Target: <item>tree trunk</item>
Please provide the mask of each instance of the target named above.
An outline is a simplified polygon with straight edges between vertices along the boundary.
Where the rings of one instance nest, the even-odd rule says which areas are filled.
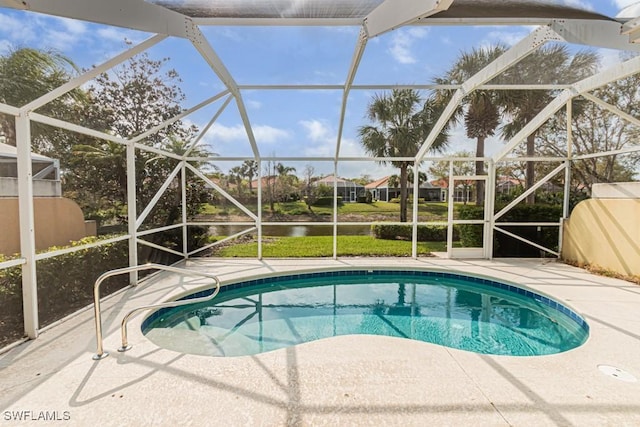
[[[407,186],[408,174],[407,172],[408,164],[404,163],[400,167],[400,222],[407,222]]]
[[[525,190],[530,188],[534,185],[535,181],[535,162],[531,161],[527,161],[526,165],[525,186]],[[535,132],[527,137],[527,144],[526,149],[527,153],[527,157],[533,157],[535,154],[535,139],[536,135]],[[526,197],[526,204],[535,204],[535,192]]]
[[[485,192],[484,181],[478,180],[476,183],[476,205],[484,205]],[[484,157],[485,137],[477,137],[476,157]],[[481,176],[485,174],[484,167],[484,161],[475,161],[475,173],[477,176]]]

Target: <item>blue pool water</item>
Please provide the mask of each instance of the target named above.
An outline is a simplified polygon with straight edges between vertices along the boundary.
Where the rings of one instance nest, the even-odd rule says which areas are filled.
[[[212,302],[156,311],[143,322],[143,331],[148,338],[160,346],[181,352],[218,356],[236,356],[256,354],[333,336],[355,334],[370,334],[406,338],[484,354],[527,356],[555,354],[580,346],[588,338],[588,325],[579,315],[557,302],[533,292],[495,281],[449,273],[414,271],[345,271],[314,273],[256,280],[223,287],[219,294]],[[184,298],[196,298],[212,292],[207,290]]]

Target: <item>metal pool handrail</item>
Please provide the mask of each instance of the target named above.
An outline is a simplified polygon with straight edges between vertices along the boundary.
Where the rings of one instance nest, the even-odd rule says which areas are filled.
[[[103,349],[103,342],[100,303],[100,286],[103,281],[110,277],[136,271],[141,271],[154,269],[172,272],[182,275],[197,276],[213,279],[216,287],[212,294],[205,297],[179,301],[175,301],[139,307],[127,313],[123,319],[121,327],[122,335],[122,346],[118,351],[125,351],[131,348],[127,343],[127,334],[126,325],[130,316],[139,311],[153,308],[174,307],[188,304],[204,302],[211,300],[219,293],[220,287],[220,282],[217,276],[181,268],[156,264],[147,264],[143,265],[126,267],[109,271],[101,275],[96,281],[94,285],[94,302],[97,351],[93,358],[95,360],[101,360],[110,354]]]

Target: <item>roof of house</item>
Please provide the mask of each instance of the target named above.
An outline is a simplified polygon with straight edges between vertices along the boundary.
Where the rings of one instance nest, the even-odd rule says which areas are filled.
[[[387,186],[389,178],[391,177],[387,176],[367,184],[365,186],[366,189],[374,189]]]
[[[365,186],[366,190],[367,189],[389,188],[388,182],[391,176],[386,176],[370,183]],[[419,188],[426,189],[439,188],[442,186],[432,184],[432,182],[424,182],[420,184]],[[413,188],[413,182],[408,182],[408,188]]]
[[[316,184],[320,184],[333,185],[335,179],[338,186],[343,187],[363,187],[362,185],[339,177],[335,178],[334,179],[334,175],[330,175],[317,180],[313,182]]]
[[[13,158],[17,159],[17,147],[9,145],[4,143],[0,143],[0,157],[9,158]],[[32,161],[50,163],[54,161],[54,159],[39,154],[33,153],[31,155]]]

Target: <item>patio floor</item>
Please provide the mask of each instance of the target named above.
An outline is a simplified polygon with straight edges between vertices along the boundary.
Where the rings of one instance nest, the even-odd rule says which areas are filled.
[[[445,269],[495,277],[526,286],[550,295],[582,314],[590,324],[591,334],[587,343],[575,350],[556,355],[540,357],[487,356],[399,338],[372,336],[340,336],[254,356],[219,358],[182,354],[157,347],[139,332],[144,313],[133,318],[129,326],[132,351],[118,354],[120,321],[124,313],[137,306],[162,301],[168,297],[202,285],[204,280],[161,273],[142,285],[112,296],[102,305],[106,348],[112,355],[100,361],[94,361],[95,339],[92,310],[87,310],[45,332],[35,341],[27,342],[0,356],[0,425],[15,425],[17,415],[39,417],[43,411],[68,420],[52,422],[57,425],[206,425],[435,425],[507,426],[512,425],[640,426],[640,382],[626,382],[601,373],[597,365],[612,365],[640,378],[640,286],[614,279],[591,275],[584,270],[547,260],[519,260],[469,261],[432,258],[410,259],[350,258],[342,259],[262,260],[213,259],[191,260],[183,264],[190,269],[218,274],[223,282],[268,273],[321,268],[383,266]]]

